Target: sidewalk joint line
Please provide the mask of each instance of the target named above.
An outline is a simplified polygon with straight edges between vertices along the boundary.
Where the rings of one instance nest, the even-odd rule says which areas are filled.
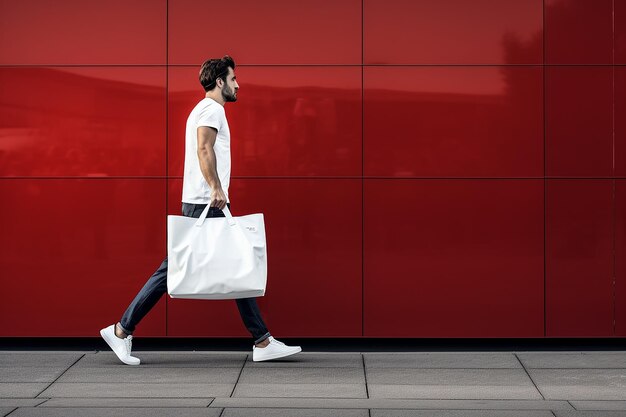
[[[56,382],[70,369],[87,354],[84,353],[77,359],[68,367],[56,378],[47,386],[40,392],[33,398],[37,398],[44,392],[49,388]]]
[[[369,399],[368,381],[367,380],[367,372],[364,357],[363,353],[361,353],[361,355],[363,366],[364,375],[365,379],[365,383],[366,395],[367,399]]]
[[[17,409],[21,407],[15,407],[14,409],[9,412],[9,413],[4,416],[7,417],[14,413],[17,410],[19,410]]]
[[[45,400],[38,404],[33,407],[38,407],[50,400],[52,398],[46,398]]]
[[[246,356],[244,360],[238,376],[236,381],[231,392],[229,396],[229,398],[232,398],[237,385],[241,376],[243,372],[243,370],[247,362],[249,354],[246,354]]]
[[[532,378],[522,362],[519,358],[517,354],[518,353],[513,353],[513,354],[519,362],[525,372],[533,384],[537,391],[541,396],[544,401],[546,400],[544,396],[540,390],[537,386],[535,382]]]

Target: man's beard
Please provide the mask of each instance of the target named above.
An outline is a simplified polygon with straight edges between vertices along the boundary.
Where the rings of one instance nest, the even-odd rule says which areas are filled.
[[[233,102],[237,101],[237,98],[232,88],[226,85],[222,90],[222,96],[225,102]]]

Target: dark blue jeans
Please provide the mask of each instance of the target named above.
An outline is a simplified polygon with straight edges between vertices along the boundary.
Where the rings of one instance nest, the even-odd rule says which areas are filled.
[[[168,260],[167,256],[158,269],[149,279],[128,307],[120,321],[121,328],[127,334],[132,334],[136,326],[167,291],[167,272]],[[252,336],[255,343],[259,343],[269,337],[270,335],[263,321],[255,298],[235,299],[244,324]],[[199,218],[207,204],[195,204],[183,203],[182,210],[183,215],[188,217]],[[207,217],[225,217],[223,211],[213,207],[209,209]]]

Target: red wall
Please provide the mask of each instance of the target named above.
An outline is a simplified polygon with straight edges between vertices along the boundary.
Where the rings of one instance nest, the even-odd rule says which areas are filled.
[[[292,0],[214,2],[195,0],[84,1],[0,0],[0,286],[0,336],[97,336],[98,329],[118,319],[129,302],[166,254],[166,214],[180,214],[185,119],[192,106],[204,96],[196,77],[201,61],[228,53],[236,59],[240,101],[226,107],[232,132],[233,179],[230,191],[234,214],[264,212],[268,231],[269,275],[267,295],[259,302],[270,331],[281,337],[626,337],[626,0]],[[139,327],[139,336],[247,336],[233,301],[170,300],[164,297]]]

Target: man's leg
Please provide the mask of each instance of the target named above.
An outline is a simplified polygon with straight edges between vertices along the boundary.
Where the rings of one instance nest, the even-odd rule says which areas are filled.
[[[269,342],[270,334],[263,320],[255,298],[245,298],[241,299],[236,299],[237,306],[244,324],[253,337],[255,345],[262,347],[266,346]]]
[[[236,301],[241,317],[246,327],[254,339],[253,356],[253,361],[261,361],[280,358],[300,352],[301,348],[298,346],[293,347],[284,345],[283,343],[276,340],[270,335],[263,320],[255,298],[236,299]],[[185,216],[199,218],[207,204],[193,204],[183,203],[183,213]],[[206,217],[225,217],[222,210],[215,208],[210,208]],[[229,202],[227,207],[231,208]]]
[[[156,272],[147,281],[131,303],[124,314],[120,322],[101,329],[100,334],[120,360],[127,365],[139,365],[141,361],[137,358],[132,356],[132,334],[136,326],[141,320],[154,306],[166,291],[167,287],[167,257]]]
[[[149,279],[128,307],[119,323],[116,326],[116,334],[120,337],[124,337],[133,333],[136,326],[153,307],[167,290],[167,277],[168,259],[166,257],[158,269]],[[184,203],[182,205],[182,215],[189,217],[199,217],[202,211],[198,209],[197,205]],[[207,207],[204,204],[202,208]]]
[[[268,339],[270,335],[263,320],[255,298],[245,298],[236,300],[241,317],[244,324],[253,337],[255,345],[263,347],[269,343]],[[183,211],[184,215],[195,218],[200,217],[207,204],[195,204],[183,203]],[[221,217],[225,217],[223,211],[216,208],[211,208],[207,214],[207,218]],[[230,209],[230,204],[227,205]]]
[[[145,284],[128,307],[117,326],[116,327],[116,335],[119,337],[124,337],[133,333],[137,325],[143,318],[155,305],[167,290],[167,272],[168,260],[166,257],[161,265]]]

